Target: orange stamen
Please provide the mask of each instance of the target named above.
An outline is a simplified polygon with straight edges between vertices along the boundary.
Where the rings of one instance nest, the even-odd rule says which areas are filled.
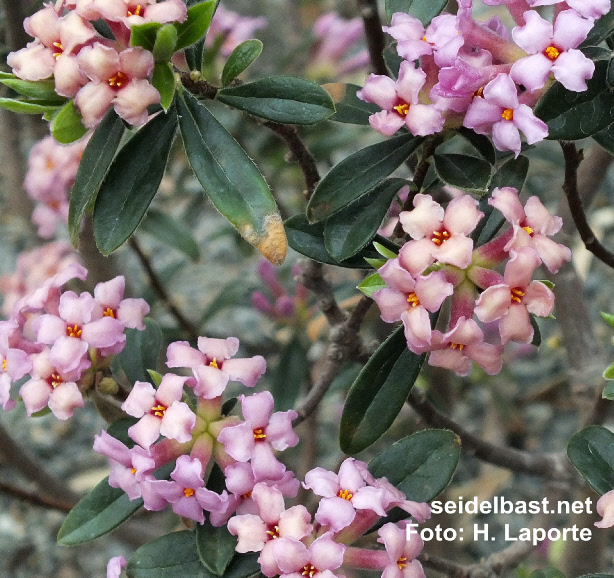
[[[152,415],[161,418],[163,417],[167,408],[166,406],[159,404],[160,405],[153,406],[150,411],[151,411]]]
[[[402,116],[406,116],[408,114],[409,110],[409,104],[405,103],[403,103],[398,105],[393,107],[393,108],[398,114]]]
[[[407,297],[407,302],[409,303],[411,307],[416,307],[420,305],[420,301],[415,292],[411,292]]]
[[[115,314],[113,310],[109,307],[107,307],[103,312],[103,316],[106,317],[108,317],[115,318]]]
[[[215,368],[215,369],[219,369],[219,367],[216,358],[212,358],[214,359],[209,363],[209,366]]]
[[[73,326],[67,326],[66,331],[67,336],[69,337],[73,337],[80,338],[82,333],[82,331],[80,327],[76,324]]]
[[[501,116],[504,120],[508,120],[509,121],[513,120],[513,110],[508,108],[509,109],[505,109],[502,113]]]
[[[439,246],[444,242],[450,238],[450,233],[444,230],[445,231],[433,231],[433,236],[431,239],[432,242],[438,246]]]
[[[184,496],[188,498],[194,495],[195,494],[195,490],[190,488],[185,488],[184,491]]]
[[[525,292],[523,292],[520,288],[512,288],[511,291],[511,300],[521,304],[522,300],[522,296],[523,298],[525,296]]]
[[[118,71],[115,75],[108,79],[107,84],[112,88],[116,89],[120,89],[124,87],[128,82],[128,78],[125,74],[120,71]]]
[[[343,490],[340,489],[337,495],[337,497],[339,497],[348,501],[351,501],[353,494],[348,490],[347,489]]]
[[[401,570],[407,567],[407,558],[405,557],[400,557],[397,561],[397,565],[400,570]]]
[[[266,433],[265,433],[263,428],[258,428],[253,430],[253,432],[254,440],[258,441],[266,439]]]
[[[302,572],[302,576],[308,576],[309,578],[313,578],[313,576],[319,571],[311,564],[306,564]]]
[[[559,57],[560,53],[560,51],[555,47],[551,45],[546,48],[544,52],[545,56],[552,61],[554,61]]]

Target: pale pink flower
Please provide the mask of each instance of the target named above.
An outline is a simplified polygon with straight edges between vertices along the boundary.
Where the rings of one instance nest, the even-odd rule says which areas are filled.
[[[581,16],[595,20],[607,13],[611,7],[611,0],[566,0],[565,4],[578,12]],[[557,4],[564,0],[526,0],[531,7],[537,6]]]
[[[595,526],[601,528],[608,528],[614,526],[614,490],[607,492],[601,496],[596,505],[597,512],[603,519],[594,523]]]
[[[240,44],[246,40],[253,38],[255,31],[266,26],[268,22],[266,18],[260,17],[255,18],[241,15],[225,8],[224,4],[219,4],[217,8],[208,31],[205,43],[206,47],[210,47],[217,42],[219,37],[223,37],[219,53],[223,56],[229,56],[234,49]]]
[[[420,93],[426,81],[426,75],[423,70],[415,68],[413,62],[405,61],[401,65],[398,79],[395,81],[387,76],[371,74],[367,79],[363,88],[356,93],[357,97],[367,102],[374,103],[384,110],[370,116],[369,121],[372,127],[386,136],[391,136],[405,125],[412,134],[422,136],[437,133],[443,128],[445,120],[434,106],[420,102]]]
[[[101,310],[100,316],[105,317],[109,317],[119,320],[125,327],[140,330],[144,330],[143,318],[149,313],[149,306],[144,299],[138,298],[123,298],[125,287],[125,278],[122,276],[118,276],[109,281],[98,283],[94,289],[94,297]]]
[[[26,352],[14,346],[19,339],[17,323],[13,320],[0,321],[0,405],[5,410],[10,410],[15,407],[15,403],[10,396],[10,391],[11,383],[22,378],[30,371],[32,366],[30,358]]]
[[[146,123],[148,116],[147,107],[160,102],[160,95],[148,80],[153,70],[154,62],[152,53],[138,47],[129,48],[119,53],[114,49],[97,42],[92,46],[87,46],[79,52],[78,59],[80,68],[90,80],[76,95],[75,103],[82,115],[84,124],[89,128],[96,126],[109,108],[113,106],[116,113],[130,124],[137,126]]]
[[[391,523],[387,523],[378,530],[378,537],[377,541],[384,544],[387,553],[390,559],[390,563],[383,569],[382,578],[426,578],[420,562],[416,559],[423,548],[424,544],[421,538],[417,532],[412,533],[408,541],[406,531],[395,524]]]
[[[118,556],[110,559],[107,565],[107,578],[120,578],[122,568],[126,567],[128,561],[122,556]]]
[[[548,287],[539,281],[530,281],[534,270],[542,263],[535,250],[529,247],[522,247],[518,251],[510,250],[511,258],[505,269],[504,276],[504,283],[494,285],[486,289],[480,296],[476,304],[475,313],[480,320],[486,323],[499,320],[499,330],[503,345],[509,341],[516,341],[530,343],[533,338],[534,331],[530,321],[530,313],[543,317],[550,315],[554,306],[554,295]]]
[[[125,412],[134,417],[140,418],[139,422],[130,427],[128,431],[131,438],[144,448],[147,449],[158,439],[159,435],[176,440],[181,443],[189,441],[192,437],[191,432],[196,422],[196,417],[187,404],[180,401],[182,397],[184,384],[188,378],[167,373],[163,378],[157,390],[149,383],[137,381],[122,407]]]
[[[550,272],[556,273],[564,263],[571,260],[571,252],[569,248],[548,239],[562,228],[562,221],[560,217],[551,215],[541,202],[537,196],[530,197],[523,208],[516,189],[508,187],[495,189],[488,202],[502,213],[506,220],[513,225],[513,236],[504,247],[504,251],[517,250],[525,246],[535,249],[541,259]]]

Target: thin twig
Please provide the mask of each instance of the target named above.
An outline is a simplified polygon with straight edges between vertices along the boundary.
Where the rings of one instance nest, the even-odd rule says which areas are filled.
[[[179,326],[187,333],[194,342],[199,338],[199,332],[192,322],[186,318],[176,306],[169,295],[154,269],[149,259],[145,254],[136,239],[133,236],[129,241],[130,248],[134,251],[147,274],[152,287],[155,292],[178,322]]]
[[[316,296],[318,306],[326,318],[329,325],[332,327],[339,325],[345,321],[347,316],[341,309],[336,301],[332,285],[325,278],[323,272],[323,264],[312,260],[304,260],[300,261],[300,273],[294,281],[310,290]]]
[[[575,146],[572,142],[560,142],[563,153],[565,162],[565,180],[563,186],[563,190],[566,195],[572,216],[577,229],[586,248],[600,260],[614,269],[614,254],[602,245],[596,237],[589,224],[583,208],[582,202],[577,184],[578,168],[583,158],[582,152],[577,150]]]
[[[51,509],[68,512],[73,508],[76,502],[61,500],[46,496],[37,492],[28,491],[16,486],[0,481],[0,493],[8,494],[29,503]]]
[[[383,51],[385,47],[385,37],[382,28],[382,23],[378,11],[376,0],[357,0],[358,5],[363,21],[372,70],[375,74],[390,76],[383,55]]]
[[[463,449],[482,460],[513,471],[542,477],[546,479],[567,480],[575,479],[574,475],[567,466],[565,454],[545,454],[529,453],[511,448],[496,446],[468,432],[453,420],[442,414],[428,401],[425,393],[413,387],[408,400],[409,404],[424,420],[429,426],[446,428],[451,430],[460,437]]]

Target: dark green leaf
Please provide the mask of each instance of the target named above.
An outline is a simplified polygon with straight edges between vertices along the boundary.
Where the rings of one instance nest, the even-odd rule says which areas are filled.
[[[530,322],[532,326],[534,333],[533,338],[531,344],[537,347],[539,347],[542,341],[541,332],[534,315],[530,314]]]
[[[364,279],[357,287],[360,291],[368,297],[372,297],[374,293],[383,288],[386,287],[386,284],[378,273],[373,273]]]
[[[160,94],[161,98],[160,104],[165,112],[169,109],[173,101],[175,90],[175,78],[170,63],[156,63],[154,67],[152,79],[152,85],[157,89]]]
[[[305,216],[301,215],[297,215],[287,220],[284,224],[290,247],[301,254],[306,256],[319,262],[348,268],[369,269],[370,265],[363,259],[367,258],[379,258],[378,252],[366,249],[345,261],[337,262],[330,256],[324,244],[324,223],[310,224]]]
[[[612,9],[596,21],[595,24],[588,34],[587,37],[580,46],[582,48],[586,46],[596,46],[608,36],[609,36],[614,28],[614,7]]]
[[[204,524],[197,524],[196,529],[196,546],[201,562],[209,571],[218,576],[222,576],[234,556],[237,542],[237,538],[231,534],[225,526],[217,527],[212,526],[207,520]]]
[[[586,46],[581,50],[584,55],[588,58],[594,61],[605,60],[610,60],[614,55],[611,49],[598,46]]]
[[[602,147],[611,154],[614,154],[614,123],[604,129],[592,135],[592,138]]]
[[[528,158],[521,155],[515,159],[509,160],[498,169],[491,180],[489,187],[489,193],[492,193],[495,188],[504,187],[511,187],[516,189],[520,193],[523,187],[528,172],[529,164]],[[474,231],[471,236],[476,246],[480,246],[493,239],[504,223],[505,219],[502,214],[494,209],[488,202],[490,195],[486,195],[481,198],[479,204],[479,210],[483,212],[484,216]]]
[[[108,478],[105,478],[85,497],[71,510],[61,527],[58,534],[58,544],[66,546],[75,545],[90,541],[109,532],[122,523],[142,506],[144,500],[140,499],[131,501],[122,489],[109,487]]]
[[[217,0],[207,0],[207,1],[196,4],[188,8],[186,20],[182,23],[175,23],[178,34],[176,50],[180,50],[195,43],[205,35],[209,27],[217,5]]]
[[[262,41],[255,39],[251,39],[243,42],[237,46],[229,56],[224,66],[221,77],[223,86],[227,86],[256,60],[261,53],[263,48]]]
[[[447,4],[447,0],[386,0],[385,8],[388,21],[390,21],[392,16],[395,12],[405,12],[419,19],[425,27],[430,24],[431,20],[441,12]]]
[[[137,46],[141,47],[151,52],[155,44],[157,32],[162,26],[162,24],[157,22],[149,22],[143,24],[131,26],[131,30],[130,45],[134,47]]]
[[[496,151],[490,139],[484,135],[480,135],[472,130],[462,127],[459,130],[459,134],[471,144],[480,155],[492,165],[496,164]]]
[[[275,122],[289,124],[316,124],[331,116],[336,111],[333,102],[329,94],[320,86],[310,81],[304,79],[284,76],[266,78],[237,86],[222,89],[216,94],[216,99],[225,104],[237,108],[255,116],[267,119]]]
[[[277,365],[274,371],[271,386],[271,392],[275,401],[275,409],[278,411],[285,411],[293,408],[309,376],[309,371],[310,365],[307,358],[307,353],[299,338],[295,335],[283,348]]]
[[[400,327],[380,346],[361,371],[349,392],[342,413],[340,429],[340,446],[343,452],[352,455],[364,450],[380,438],[389,428],[401,410],[424,362],[425,355],[418,356],[408,350],[403,328]]]
[[[286,240],[281,219],[275,201],[267,184],[255,165],[240,146],[207,109],[189,93],[184,93],[177,100],[180,113],[180,128],[188,158],[193,170],[206,193],[216,207],[237,229],[242,236],[272,262],[277,265],[284,261],[286,250]]]
[[[385,477],[405,494],[409,500],[420,502],[429,502],[443,491],[450,481],[456,469],[460,457],[461,441],[457,435],[451,431],[439,429],[430,429],[421,431],[402,439],[386,449],[369,463],[369,470],[376,478]]]
[[[384,59],[386,66],[391,73],[394,78],[398,78],[401,64],[404,60],[397,52],[397,44],[398,43],[394,42],[385,47],[383,53]]]
[[[144,318],[145,330],[141,331],[134,329],[127,329],[126,333],[127,337],[126,345],[120,354],[116,355],[113,360],[112,365],[114,372],[122,371],[131,384],[137,381],[143,381],[148,382],[150,379],[147,369],[156,369],[158,356],[162,342],[162,336],[161,331],[157,323],[151,318]]]
[[[154,46],[152,52],[156,63],[168,63],[175,52],[178,37],[177,28],[172,24],[164,24],[157,32]]]
[[[363,101],[356,96],[356,92],[363,87],[352,84],[337,83],[324,86],[333,99],[335,105],[336,111],[328,120],[350,124],[369,125],[369,116],[381,110],[377,105]]]
[[[125,242],[134,232],[143,218],[158,189],[167,163],[177,124],[177,116],[173,110],[166,114],[161,113],[150,121],[120,150],[112,164],[105,180],[99,190],[94,209],[94,233],[97,246],[104,255],[110,254]]]
[[[71,192],[68,221],[69,233],[73,245],[77,245],[82,219],[86,212],[92,208],[99,189],[108,171],[124,133],[125,125],[112,108],[107,113],[91,137],[83,153]]]
[[[174,248],[180,251],[193,261],[197,261],[200,257],[200,249],[189,227],[168,214],[153,209],[149,211],[141,224],[141,231],[151,236],[161,243]]]
[[[614,94],[606,87],[607,62],[601,61],[596,63],[594,76],[587,82],[588,90],[579,93],[567,90],[558,82],[551,87],[537,104],[535,108],[535,114],[547,123],[549,131],[548,139],[576,140],[591,136],[609,126],[614,120]]]
[[[601,426],[589,426],[572,436],[567,447],[567,455],[574,466],[586,480],[600,495],[614,489],[614,433]]]
[[[380,226],[389,209],[391,204],[400,188],[407,184],[406,180],[394,178],[386,180],[361,198],[343,208],[325,222],[324,233],[324,240],[327,251],[337,261],[341,261],[353,256],[372,240]]]
[[[459,154],[434,154],[434,164],[438,177],[445,183],[451,186],[464,190],[480,194],[486,192],[491,176],[491,167],[488,162],[478,158]]]
[[[311,222],[317,222],[329,217],[353,201],[358,199],[371,190],[386,178],[410,156],[422,142],[421,138],[409,134],[405,134],[400,136],[391,138],[365,148],[351,155],[333,167],[317,186],[309,202],[307,209],[307,216]]]
[[[55,83],[53,80],[29,81],[16,78],[0,79],[0,82],[20,94],[30,98],[60,103],[64,103],[67,99],[55,93]]]
[[[39,102],[20,100],[8,98],[0,98],[0,107],[9,111],[21,114],[41,114],[57,110],[59,108],[57,103],[50,103],[46,101]]]
[[[140,421],[137,418],[129,417],[117,420],[107,427],[107,433],[111,436],[117,439],[130,449],[137,444],[129,437],[128,429],[138,421]]]
[[[61,144],[70,144],[85,135],[88,130],[83,124],[81,116],[76,107],[73,101],[69,101],[65,106],[61,108],[51,124],[51,132],[54,138]]]

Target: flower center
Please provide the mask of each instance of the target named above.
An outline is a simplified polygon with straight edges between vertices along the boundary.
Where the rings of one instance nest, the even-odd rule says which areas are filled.
[[[435,245],[439,246],[442,244],[451,237],[450,233],[445,230],[441,230],[443,231],[433,231],[431,240]]]
[[[241,495],[241,498],[246,499],[250,499],[252,496],[252,491],[250,491],[246,493]]]
[[[49,380],[51,385],[54,389],[56,388],[63,383],[63,381],[60,375],[57,372],[53,372],[49,378]]]
[[[116,90],[123,88],[128,82],[128,78],[123,72],[119,71],[116,74],[109,78],[107,82],[110,87]]]
[[[151,414],[155,416],[160,418],[164,417],[167,407],[163,405],[159,404],[157,405],[152,407],[150,411]]]
[[[420,305],[420,301],[415,292],[411,292],[407,297],[407,301],[412,308]]]
[[[69,338],[70,337],[80,338],[82,333],[82,329],[76,324],[72,326],[67,326],[66,330],[66,334]]]
[[[7,361],[5,358],[2,362],[2,370],[5,371],[6,371]]]
[[[271,539],[274,539],[279,538],[279,526],[275,525],[269,527],[270,529],[266,531],[266,534],[270,536]]]
[[[501,117],[505,120],[511,121],[512,119],[513,121],[513,110],[508,108],[509,109],[506,109],[501,113]]]
[[[303,569],[302,574],[302,576],[308,576],[309,578],[313,578],[313,576],[319,571],[311,564],[306,564]]]
[[[265,440],[267,436],[264,430],[264,428],[257,428],[253,430],[254,441],[261,441]]]
[[[559,57],[560,53],[560,51],[555,47],[551,45],[544,50],[544,54],[549,60],[554,61]]]
[[[135,475],[137,471],[136,468],[131,468],[131,470],[130,470],[132,475]]]
[[[58,60],[61,55],[62,55],[64,50],[63,45],[59,42],[55,42],[51,45],[57,49],[57,51],[52,54],[55,59]]]
[[[464,349],[465,345],[463,344],[451,343],[450,345],[451,349],[456,350],[457,348],[460,352],[461,351]]]
[[[219,366],[217,362],[217,359],[214,357],[212,361],[209,364],[209,366],[215,368],[215,369],[219,369]]]
[[[401,570],[407,567],[407,558],[405,557],[400,557],[397,561],[397,565],[400,570]]]
[[[106,317],[110,317],[114,319],[115,319],[115,314],[113,310],[109,307],[107,307],[103,312],[103,316]]]
[[[526,231],[529,235],[532,235],[534,231],[530,226],[526,226],[521,228]]]
[[[472,98],[484,98],[484,87],[481,87],[476,90],[476,91],[472,93]]]
[[[190,488],[185,488],[184,490],[184,494],[187,499],[195,494],[195,490]]]
[[[406,103],[402,103],[392,108],[401,116],[405,116],[408,114],[410,105]]]
[[[133,11],[127,10],[127,15],[128,17],[133,16],[140,16],[142,15],[143,7],[139,4],[133,9]]]
[[[348,490],[347,489],[343,490],[340,489],[337,495],[337,497],[347,500],[347,501],[351,501],[353,494]]]
[[[521,303],[522,301],[522,297],[526,296],[525,295],[525,291],[524,293],[520,288],[512,288],[511,291],[511,301],[516,301],[514,302]]]

